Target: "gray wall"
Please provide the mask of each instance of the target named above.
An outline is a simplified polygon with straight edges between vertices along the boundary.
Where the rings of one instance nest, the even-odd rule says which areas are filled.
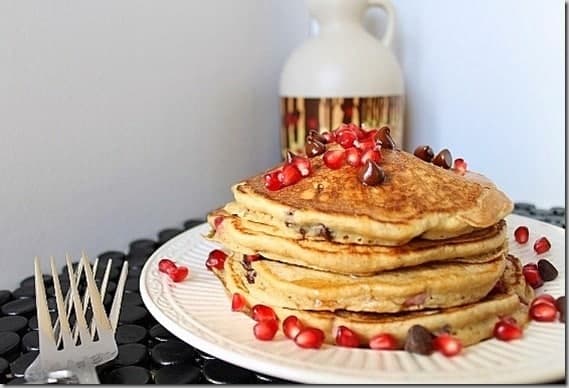
[[[253,0],[163,1],[134,0],[56,1],[4,0],[0,2],[0,196],[0,265],[0,288],[15,287],[17,279],[32,273],[32,256],[62,258],[66,251],[77,256],[83,249],[92,256],[106,249],[125,249],[128,242],[139,237],[154,237],[159,228],[178,225],[191,216],[199,217],[230,198],[229,185],[240,178],[265,168],[278,160],[278,76],[286,55],[308,35],[309,23],[304,1]],[[409,146],[427,142],[438,148],[445,146],[466,158],[472,167],[489,175],[516,200],[529,200],[545,206],[561,204],[564,196],[563,148],[563,2],[534,0],[434,0],[428,1],[394,0],[399,13],[395,48],[407,78]],[[373,10],[366,18],[369,29],[380,34],[382,14]]]

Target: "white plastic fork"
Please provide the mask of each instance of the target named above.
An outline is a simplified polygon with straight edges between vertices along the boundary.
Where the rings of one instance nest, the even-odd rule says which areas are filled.
[[[35,259],[36,306],[38,319],[39,341],[40,352],[35,364],[30,365],[24,374],[27,382],[36,383],[58,382],[64,380],[84,384],[95,384],[99,383],[95,367],[116,358],[118,352],[116,342],[114,338],[114,330],[118,321],[126,279],[128,262],[124,263],[117,286],[110,313],[108,318],[105,312],[101,296],[95,282],[91,268],[87,258],[83,255],[76,276],[73,272],[73,268],[70,258],[66,258],[70,284],[69,291],[70,298],[69,302],[75,313],[75,328],[72,330],[69,324],[68,314],[71,310],[66,304],[62,293],[58,275],[53,258],[51,260],[51,267],[57,307],[60,333],[62,347],[58,348],[58,341],[55,336],[47,306],[47,299],[39,259]],[[82,265],[87,283],[87,289],[83,304],[77,286]],[[90,331],[86,321],[85,310],[90,303],[92,311],[92,323]],[[76,329],[81,343],[77,344],[74,333]],[[92,338],[96,331],[97,339]],[[105,271],[107,278],[109,271]]]

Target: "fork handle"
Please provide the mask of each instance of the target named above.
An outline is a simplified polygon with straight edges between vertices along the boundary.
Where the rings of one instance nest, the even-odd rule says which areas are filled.
[[[95,367],[92,363],[85,361],[72,365],[72,368],[50,372],[40,377],[40,376],[35,375],[26,381],[26,384],[100,384]]]

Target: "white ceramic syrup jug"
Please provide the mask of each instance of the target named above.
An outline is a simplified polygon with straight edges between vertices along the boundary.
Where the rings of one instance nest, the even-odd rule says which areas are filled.
[[[305,42],[290,55],[281,73],[280,88],[282,120],[281,141],[283,153],[290,149],[298,154],[303,152],[305,138],[309,130],[316,129],[322,132],[336,128],[342,123],[352,122],[367,127],[390,126],[394,140],[402,148],[403,143],[404,83],[400,67],[390,47],[394,36],[395,20],[395,10],[390,0],[308,0],[309,12],[319,23],[319,34]],[[383,37],[379,40],[366,31],[363,25],[363,15],[369,6],[382,7],[387,15],[387,27]]]

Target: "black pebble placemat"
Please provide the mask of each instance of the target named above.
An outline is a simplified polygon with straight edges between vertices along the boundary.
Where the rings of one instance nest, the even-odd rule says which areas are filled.
[[[169,227],[158,232],[156,240],[138,239],[131,242],[127,253],[114,250],[105,251],[99,255],[101,268],[105,268],[106,260],[113,259],[111,282],[108,287],[109,295],[105,300],[107,304],[111,301],[122,262],[129,259],[129,278],[124,296],[119,325],[116,333],[119,355],[115,360],[97,369],[102,384],[208,384],[286,384],[290,382],[244,369],[215,358],[202,350],[194,348],[180,341],[154,320],[143,305],[138,286],[141,268],[153,252],[165,242],[186,230],[205,222],[198,219],[189,219],[183,223],[183,228]],[[0,384],[24,384],[23,373],[36,356],[38,348],[37,319],[35,315],[34,278],[31,276],[21,280],[15,290],[0,290]],[[514,213],[537,219],[565,228],[565,207],[555,207],[548,210],[539,209],[530,203],[516,203]],[[62,267],[62,288],[68,287],[66,267]],[[55,299],[50,297],[51,320],[55,320]],[[48,287],[52,283],[51,275],[44,278]],[[97,271],[97,279],[102,277],[103,272]]]

